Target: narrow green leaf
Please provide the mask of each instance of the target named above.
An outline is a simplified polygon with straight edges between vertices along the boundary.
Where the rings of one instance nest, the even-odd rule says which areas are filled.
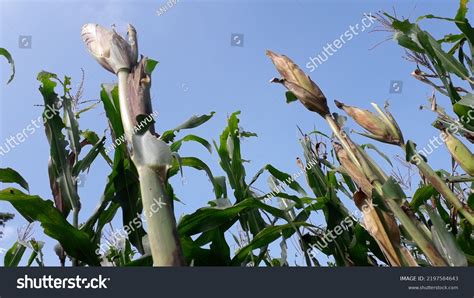
[[[294,94],[293,92],[289,91],[288,91],[285,93],[286,97],[286,103],[290,103],[298,100],[298,99]]]
[[[17,241],[16,241],[12,247],[6,252],[4,259],[4,266],[7,267],[18,267],[19,264],[26,250],[26,247],[22,244]]]
[[[458,246],[452,234],[448,232],[445,224],[439,214],[434,211],[429,205],[425,205],[426,210],[427,210],[433,225],[431,229],[433,241],[437,249],[443,256],[450,266],[456,267],[467,266],[467,260],[462,250]]]
[[[152,74],[152,73],[159,62],[155,60],[147,58],[146,62],[145,71],[148,74]]]
[[[268,227],[264,229],[254,237],[250,243],[246,246],[240,249],[234,257],[231,264],[235,266],[241,265],[252,251],[263,247],[268,245],[280,237],[287,238],[292,235],[295,231],[295,227],[306,226],[311,226],[304,222],[295,222],[288,224]]]
[[[194,135],[190,134],[192,135],[188,135],[179,140],[172,143],[171,146],[170,145],[172,151],[176,152],[180,149],[183,142],[192,141],[199,143],[205,147],[211,154],[212,152],[212,147],[210,143],[206,140],[198,136]]]
[[[178,230],[180,234],[190,236],[211,230],[225,224],[231,224],[237,220],[239,214],[245,211],[262,209],[279,218],[285,219],[286,215],[284,211],[274,207],[265,204],[254,198],[248,198],[228,208],[208,207],[201,208],[192,214],[184,216],[178,224]]]
[[[105,137],[102,137],[97,143],[93,144],[93,146],[83,159],[79,160],[74,166],[72,172],[72,176],[76,177],[82,172],[83,172],[87,171],[100,152],[103,150],[105,142]]]
[[[78,120],[80,117],[80,115],[95,108],[96,108],[96,106],[101,102],[96,102],[87,107],[75,113],[75,116]]]
[[[168,143],[173,141],[177,133],[181,130],[185,129],[189,129],[197,127],[203,124],[213,117],[213,115],[216,113],[214,112],[209,113],[211,114],[207,114],[199,116],[195,115],[180,125],[171,130],[165,131],[161,137],[162,140]]]
[[[425,185],[417,189],[410,203],[410,208],[415,211],[417,211],[420,206],[422,205],[433,196],[438,194],[438,193],[435,188],[431,185]]]
[[[40,222],[45,234],[59,241],[69,256],[80,260],[90,265],[99,265],[99,261],[94,248],[87,234],[75,228],[67,222],[63,215],[53,205],[52,201],[46,201],[37,196],[33,196],[27,195],[16,189],[9,188],[4,190],[0,191],[0,201],[6,201],[12,204],[15,209],[29,222],[38,221]]]
[[[26,190],[29,191],[29,186],[27,182],[19,173],[14,170],[10,168],[0,168],[0,182],[5,183],[16,183],[18,184]]]
[[[391,161],[390,160],[387,155],[386,155],[374,145],[369,143],[367,144],[363,144],[359,146],[364,149],[366,148],[371,149],[375,151],[384,159],[393,167],[393,165]]]
[[[69,95],[69,92],[65,93],[62,97],[62,104],[64,111],[64,123],[68,138],[71,150],[74,154],[75,159],[77,159],[79,155],[81,150],[80,139],[80,134],[79,125],[75,114],[72,107],[72,99]],[[68,90],[68,86],[67,84],[71,81],[65,79],[63,83],[64,90]]]
[[[401,187],[393,177],[390,177],[383,185],[382,190],[384,194],[384,198],[389,199],[397,200],[400,201],[405,198],[406,198],[406,196]]]
[[[289,187],[304,196],[308,196],[306,192],[295,179],[294,175],[293,177],[286,173],[282,172],[275,168],[271,165],[267,164],[264,168],[277,179],[282,182]]]
[[[11,55],[6,49],[2,48],[0,48],[0,55],[5,57],[10,65],[11,65],[11,74],[9,79],[7,82],[8,85],[13,79],[15,75],[15,66],[14,61]]]
[[[453,73],[462,79],[469,81],[469,74],[466,68],[458,61],[452,56],[443,51],[440,44],[433,38],[428,34],[428,40],[432,47],[438,58],[442,63],[444,68],[449,72]],[[424,41],[419,41],[422,42]]]
[[[53,108],[58,106],[59,102],[59,98],[55,91],[56,83],[52,80],[58,77],[54,74],[45,72],[41,72],[38,76],[38,80],[42,83],[40,87],[40,91],[43,97],[45,105],[45,110],[43,115],[46,133],[50,147],[50,153],[53,166],[54,176],[57,177],[62,197],[70,206],[78,208],[80,204],[79,199],[72,175],[72,171],[69,159],[70,154],[67,148],[68,144],[62,132],[65,127],[57,109]]]

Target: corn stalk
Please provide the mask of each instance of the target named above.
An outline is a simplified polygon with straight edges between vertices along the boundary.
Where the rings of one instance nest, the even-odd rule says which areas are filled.
[[[384,202],[400,221],[410,236],[425,254],[434,266],[446,266],[446,263],[429,239],[419,230],[415,222],[407,215],[396,201],[390,198],[384,200]],[[360,165],[364,173],[371,181],[373,188],[380,197],[385,197],[383,190],[383,185],[368,163],[369,162],[356,157],[357,153],[353,151],[354,146],[350,146],[350,142],[352,142],[348,136],[340,134],[342,130],[331,115],[326,115],[325,118],[334,134],[338,139],[349,154],[349,156],[356,165]],[[412,263],[399,248],[394,248],[398,256],[405,266],[408,266]],[[382,218],[382,222],[386,227],[386,224]]]
[[[143,58],[137,64],[138,49],[135,29],[130,24],[128,30],[128,42],[113,30],[108,30],[96,24],[86,24],[82,31],[82,37],[89,51],[104,68],[117,75],[118,78],[120,113],[130,156],[138,172],[144,213],[148,224],[149,240],[154,266],[174,266],[185,265],[176,226],[176,222],[173,211],[173,202],[166,193],[165,187],[167,179],[167,172],[172,164],[172,155],[169,146],[155,136],[153,124],[148,125],[145,129],[137,126],[137,117],[143,115],[148,116],[151,114],[150,81],[151,70],[147,68],[147,59]]]
[[[283,78],[273,78],[271,82],[281,84],[287,88],[291,94],[288,98],[298,99],[307,109],[318,114],[326,120],[334,134],[341,144],[354,166],[359,169],[364,179],[368,180],[373,189],[366,190],[366,194],[375,192],[378,197],[382,198],[381,202],[398,218],[412,239],[420,248],[434,266],[446,266],[446,262],[436,249],[434,245],[417,226],[413,219],[406,214],[399,203],[404,197],[387,197],[383,187],[388,180],[386,175],[372,160],[368,155],[364,154],[360,150],[343,131],[331,114],[325,96],[321,90],[291,59],[286,56],[267,51],[268,55]],[[400,240],[389,236],[391,230],[398,232],[398,227],[389,224],[382,212],[375,209],[376,213],[371,213],[374,217],[372,221],[378,225],[372,230],[377,232],[378,242],[393,266],[411,266],[416,264],[413,258],[401,245]],[[345,110],[354,118],[360,121],[361,125],[373,133],[370,137],[393,144],[403,143],[403,137],[397,126],[387,116],[383,117],[375,116],[368,111],[346,106],[336,101],[337,106]],[[356,181],[361,177],[351,177]],[[367,200],[371,203],[371,196]],[[393,124],[384,123],[388,121]]]

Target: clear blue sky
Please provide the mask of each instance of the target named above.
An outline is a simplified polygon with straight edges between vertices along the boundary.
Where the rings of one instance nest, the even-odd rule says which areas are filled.
[[[167,1],[12,1],[0,0],[0,46],[8,49],[14,57],[17,70],[14,81],[6,86],[9,65],[1,58],[0,111],[0,145],[11,135],[21,131],[34,119],[41,115],[42,108],[33,106],[42,103],[35,75],[42,70],[72,76],[74,88],[80,82],[81,68],[85,70],[85,100],[98,99],[101,83],[115,81],[114,76],[104,70],[89,56],[80,38],[82,24],[93,22],[108,26],[114,23],[122,33],[127,23],[132,23],[138,31],[140,53],[160,61],[154,73],[152,92],[154,109],[160,112],[156,127],[160,131],[174,127],[194,114],[217,112],[213,120],[192,132],[210,140],[217,139],[226,122],[226,115],[241,109],[241,126],[259,136],[243,142],[243,157],[251,161],[246,167],[249,178],[268,162],[290,174],[299,172],[294,159],[301,154],[296,125],[307,131],[315,129],[327,132],[326,123],[296,103],[289,105],[285,104],[283,87],[267,83],[277,73],[265,53],[267,49],[286,54],[304,68],[310,57],[319,54],[327,43],[336,39],[353,25],[361,22],[364,13],[395,9],[398,16],[415,17],[429,13],[450,17],[455,16],[457,1],[418,0],[390,1],[192,1],[180,0],[160,17],[156,12]],[[369,107],[372,100],[380,104],[389,99],[406,139],[413,139],[421,146],[438,132],[429,126],[435,115],[417,109],[420,104],[425,104],[432,90],[409,76],[415,65],[402,59],[403,50],[390,41],[370,51],[372,46],[386,38],[387,33],[369,33],[366,29],[349,41],[310,75],[328,97],[332,111],[336,111],[332,100],[337,99],[350,104]],[[44,198],[51,198],[47,172],[49,149],[43,130],[39,130],[25,142],[0,159],[0,166],[15,168],[29,181],[32,194],[37,194]],[[178,195],[187,205],[178,204],[177,217],[206,205],[212,198],[211,186],[204,174],[190,169],[185,169],[186,185],[177,178],[172,181]],[[94,164],[80,193],[83,204],[81,220],[85,220],[101,196],[109,169],[101,159]],[[93,129],[101,135],[108,125],[101,105],[81,118],[81,129]],[[184,144],[182,156],[197,155],[211,166],[215,175],[222,175],[215,152],[211,155],[198,145]],[[9,248],[16,238],[16,229],[27,222],[18,215],[8,226],[5,239],[0,242],[0,247]],[[454,27],[449,23],[424,21],[423,28],[429,28],[438,38]],[[435,168],[451,164],[443,147],[432,154],[430,160]],[[56,265],[60,263],[51,251],[54,241],[47,239],[45,264]],[[19,49],[19,35],[32,35],[32,49]],[[244,34],[244,47],[234,47],[230,45],[232,32]],[[389,94],[391,80],[404,81],[402,94]],[[380,144],[381,149],[392,158],[399,150]],[[0,203],[0,210],[16,213],[9,204]],[[44,239],[40,226],[35,224],[35,238]],[[266,190],[265,178],[258,187]],[[114,228],[120,228],[120,221],[115,221]],[[441,98],[440,103],[448,103],[448,98]],[[356,137],[361,144],[369,141]],[[301,177],[299,183],[306,184]]]

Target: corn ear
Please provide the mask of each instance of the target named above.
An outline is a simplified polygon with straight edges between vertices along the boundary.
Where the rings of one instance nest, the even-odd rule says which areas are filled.
[[[394,144],[399,144],[403,143],[403,139],[402,134],[391,114],[386,111],[386,113],[382,112],[378,106],[374,105],[379,115],[377,115],[368,110],[362,109],[352,106],[346,105],[343,103],[335,100],[335,103],[338,108],[343,110],[357,123],[369,132],[370,134],[360,133],[363,135],[385,143]]]
[[[372,193],[373,187],[370,182],[358,166],[355,165],[350,158],[347,152],[341,145],[337,143],[333,143],[333,147],[336,153],[338,159],[343,169],[366,195],[369,197],[372,197]]]
[[[451,155],[466,173],[474,177],[474,154],[470,151],[468,147],[462,143],[459,139],[446,130],[444,131],[445,137],[445,143]]]
[[[365,228],[376,241],[389,263],[393,266],[402,266],[403,264],[399,257],[397,250],[400,251],[400,235],[397,223],[393,215],[384,211],[375,208],[371,199],[365,195],[365,193],[359,191],[354,194],[354,201],[356,205],[363,213],[363,217]],[[385,221],[386,226],[383,225]]]
[[[318,113],[323,117],[331,113],[330,112],[327,103],[327,99],[319,87],[313,82],[311,78],[302,71],[291,59],[284,55],[279,55],[269,50],[265,53],[271,59],[277,70],[281,74],[281,79],[275,78],[270,81],[273,83],[279,83],[283,85],[296,96],[303,105],[309,110]]]

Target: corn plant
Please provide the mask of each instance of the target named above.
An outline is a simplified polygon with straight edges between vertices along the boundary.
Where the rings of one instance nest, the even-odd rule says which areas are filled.
[[[28,182],[12,168],[0,169],[0,182],[18,184],[22,189],[10,187],[0,191],[0,200],[9,202],[29,222],[39,222],[45,234],[58,242],[54,250],[63,267],[69,258],[74,266],[291,266],[288,247],[292,242],[304,266],[324,266],[320,253],[328,257],[330,266],[465,266],[474,264],[473,211],[474,158],[468,143],[474,142],[472,93],[465,89],[474,87],[472,47],[474,31],[466,18],[467,1],[460,1],[460,7],[454,19],[429,15],[419,18],[415,24],[383,13],[378,16],[380,23],[407,52],[407,57],[418,65],[412,76],[451,100],[454,117],[438,104],[435,93],[430,99],[430,108],[437,116],[434,126],[440,130],[454,165],[450,171],[432,168],[428,157],[418,152],[414,140],[406,140],[394,114],[373,102],[374,112],[335,101],[335,106],[365,130],[361,135],[375,141],[398,147],[406,160],[419,170],[418,188],[413,194],[406,194],[401,182],[387,172],[391,166],[376,163],[372,153],[377,152],[391,165],[391,161],[372,143],[358,144],[348,130],[347,118],[334,112],[321,88],[287,56],[266,51],[281,77],[271,80],[286,87],[287,103],[298,101],[314,114],[317,125],[328,125],[332,136],[319,131],[301,132],[302,157],[296,158],[299,174],[290,174],[274,165],[259,161],[260,170],[249,176],[243,139],[259,140],[257,134],[242,128],[238,111],[229,115],[221,133],[213,142],[187,132],[210,121],[215,112],[193,117],[171,129],[163,129],[166,123],[155,124],[150,88],[157,61],[139,55],[137,31],[129,24],[127,38],[97,24],[86,24],[82,29],[82,37],[88,51],[101,66],[116,77],[117,84],[101,86],[100,101],[81,109],[82,84],[73,93],[72,78],[42,71],[38,76],[44,107],[43,116],[46,135],[50,147],[48,167],[52,200],[30,194]],[[176,197],[173,178],[190,170],[202,171],[209,179],[213,197],[205,206],[176,220],[174,203],[189,199]],[[83,215],[78,184],[99,157],[111,168],[103,192],[96,197],[97,206],[91,214]],[[34,239],[29,225],[4,257],[5,266],[18,266],[27,250],[32,252],[26,264],[43,266],[43,243]],[[103,135],[81,127],[79,115],[99,108],[100,102],[105,113],[109,131]],[[421,29],[419,22],[426,19],[438,19],[456,24],[460,32],[437,39]],[[180,150],[188,142],[195,142],[212,154],[217,154],[219,165],[209,166],[198,156],[181,156]],[[126,236],[100,250],[108,241],[106,229],[120,211]],[[9,53],[0,47],[0,52],[12,65],[12,80],[14,73],[14,64]],[[1,224],[12,216],[0,213]],[[106,140],[114,144],[112,149],[106,148]],[[296,179],[305,177],[306,186]],[[317,215],[322,215],[322,222],[316,222]],[[450,50],[444,51],[444,45],[452,45]]]
[[[463,252],[461,245],[456,243],[454,236],[462,237],[461,243],[469,243],[468,247],[472,247],[472,226],[474,222],[474,213],[470,204],[462,199],[467,197],[472,201],[472,189],[460,195],[453,190],[453,184],[462,183],[466,181],[456,182],[456,178],[452,177],[447,178],[440,175],[429,166],[426,158],[418,153],[413,141],[405,141],[396,120],[386,108],[384,112],[378,105],[373,104],[377,114],[336,101],[336,106],[344,111],[368,132],[364,135],[381,142],[399,146],[405,153],[407,161],[416,165],[420,171],[422,181],[413,201],[409,202],[401,187],[378,166],[370,156],[347,135],[337,120],[338,116],[330,113],[326,98],[319,87],[295,64],[288,57],[268,51],[267,55],[271,58],[282,78],[274,78],[271,82],[283,84],[288,90],[287,101],[299,100],[307,109],[318,114],[325,119],[332,131],[337,142],[333,145],[344,173],[350,176],[359,189],[353,193],[354,204],[360,208],[367,205],[370,211],[364,218],[365,228],[376,240],[390,264],[396,266],[417,266],[416,254],[411,254],[402,243],[410,241],[422,252],[429,263],[435,266],[454,266],[467,265],[468,257],[472,262],[472,250]],[[456,36],[456,46],[448,53],[444,52],[440,43],[446,42],[447,37],[439,42],[426,32],[408,21],[400,21],[386,14],[389,19],[381,18],[381,23],[395,31],[394,38],[403,46],[411,50],[411,55],[418,62],[434,72],[431,76],[425,75],[423,81],[428,82],[443,94],[450,95],[456,112],[462,121],[453,121],[463,128],[463,134],[470,136],[469,119],[465,118],[473,106],[469,104],[470,94],[462,88],[453,86],[450,76],[452,72],[472,85],[471,78],[462,63],[467,60],[462,49],[465,42],[471,45],[470,38],[462,34],[470,34],[474,33],[466,18],[466,2],[461,1],[461,6],[455,18],[456,23],[463,33]],[[458,139],[450,133],[445,131],[446,144],[453,157],[466,172],[468,182],[471,174],[471,166],[474,159],[469,149]],[[439,213],[434,212],[435,207],[449,217],[445,224],[463,227],[461,234],[448,232]],[[438,87],[425,77],[436,77],[444,83],[444,87]],[[461,90],[469,94],[463,100],[457,93]],[[458,50],[461,61],[457,61],[452,55]],[[431,221],[431,225],[427,225],[426,215]],[[424,203],[433,198],[432,205]],[[448,207],[449,212],[443,209],[443,203]],[[401,224],[402,230],[398,227],[397,221]],[[415,73],[420,79],[420,71]],[[419,209],[423,205],[425,213]],[[402,241],[401,234],[407,239]]]

